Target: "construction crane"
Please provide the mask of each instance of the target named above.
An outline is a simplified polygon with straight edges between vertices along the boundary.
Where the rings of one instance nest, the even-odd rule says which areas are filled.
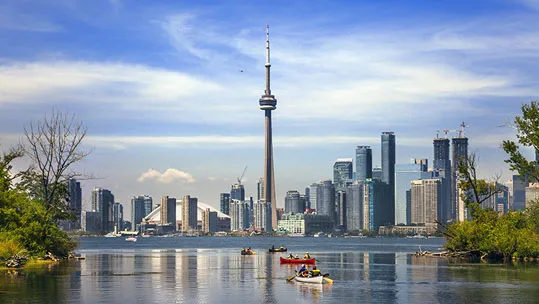
[[[243,171],[243,172],[239,178],[237,178],[238,184],[241,185],[241,182],[243,178],[245,173],[248,166],[246,165]]]
[[[441,132],[445,133],[444,134],[444,138],[448,138],[447,135],[450,132],[456,132],[460,130],[452,130],[444,129],[442,130],[436,130],[437,134],[437,138],[438,138],[438,134]]]
[[[459,134],[458,135],[459,138],[461,138],[465,137],[465,128],[469,127],[469,125],[468,125],[464,122],[463,122],[460,124],[461,130],[458,130]]]

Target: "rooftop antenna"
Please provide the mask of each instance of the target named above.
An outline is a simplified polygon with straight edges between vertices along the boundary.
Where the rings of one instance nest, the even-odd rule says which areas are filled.
[[[270,69],[271,65],[270,60],[270,51],[269,32],[269,24],[267,24],[266,27],[266,61],[265,65],[266,69],[266,87],[265,94],[267,95],[271,95],[270,84]]]

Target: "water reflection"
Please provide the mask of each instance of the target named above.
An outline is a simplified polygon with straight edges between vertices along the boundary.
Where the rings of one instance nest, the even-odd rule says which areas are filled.
[[[411,256],[403,253],[372,252],[314,253],[319,260],[318,267],[325,273],[329,273],[335,284],[313,284],[285,281],[298,266],[279,263],[279,256],[262,252],[254,256],[240,256],[236,250],[150,250],[140,251],[86,254],[86,260],[61,264],[35,270],[13,271],[0,271],[0,303],[26,302],[31,303],[56,303],[63,302],[80,303],[109,302],[134,303],[138,302],[183,303],[317,303],[355,301],[360,300],[365,303],[509,303],[517,299],[521,303],[534,303],[539,296],[539,267],[535,264],[497,265],[467,264],[450,264],[444,259]]]

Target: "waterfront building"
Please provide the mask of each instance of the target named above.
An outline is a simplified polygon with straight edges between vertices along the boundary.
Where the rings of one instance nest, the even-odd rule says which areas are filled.
[[[218,219],[216,211],[213,211],[209,208],[207,208],[203,211],[202,216],[202,231],[205,233],[213,233],[218,231],[217,228],[217,219]]]
[[[114,196],[111,191],[103,188],[95,188],[92,192],[92,209],[100,213],[100,226],[102,232],[109,232],[113,231],[113,212]]]
[[[223,213],[228,215],[229,214],[230,194],[228,193],[221,193],[220,196],[220,211]]]
[[[452,183],[451,181],[452,192],[451,196],[453,209],[452,212],[453,218],[462,211],[458,210],[459,206],[458,201],[458,190],[457,186],[458,174],[458,168],[461,163],[466,163],[468,156],[468,138],[464,137],[461,132],[459,136],[460,137],[452,138]]]
[[[310,195],[309,196],[309,200],[310,206],[309,206],[311,210],[317,210],[317,203],[318,189],[319,185],[318,183],[314,183],[309,186],[309,191]]]
[[[124,225],[123,222],[123,206],[121,203],[117,202],[113,204],[113,231],[121,231]]]
[[[198,220],[197,222],[198,205],[197,207],[198,199],[196,198],[192,198],[188,195],[183,197],[182,206],[182,219],[181,228],[182,232],[187,232],[195,230],[198,230]]]
[[[346,231],[357,231],[365,229],[364,222],[364,207],[363,209],[364,201],[364,181],[360,180],[356,180],[351,184],[347,186],[346,191]]]
[[[439,208],[439,216],[441,221],[446,223],[454,220],[459,215],[454,212],[454,201],[458,201],[458,198],[454,200],[453,196],[457,194],[452,191],[453,188],[452,169],[450,157],[450,140],[447,138],[438,138],[438,137],[433,140],[434,157],[433,166],[433,177],[437,177],[441,178],[442,188],[441,202]]]
[[[382,174],[382,181],[388,185],[389,196],[388,198],[389,202],[385,211],[388,215],[391,220],[390,224],[393,224],[395,220],[395,174],[396,152],[396,145],[395,136],[393,132],[382,132],[381,139],[381,152]]]
[[[231,185],[230,199],[245,201],[245,190],[244,185],[239,183],[236,183]]]
[[[320,182],[317,189],[317,214],[326,215],[335,220],[335,188],[331,180],[326,180]]]
[[[278,223],[278,231],[281,231],[296,234],[313,234],[319,232],[331,233],[333,231],[334,223],[332,218],[326,215],[312,214],[300,214],[284,213],[281,219]]]
[[[166,196],[162,196],[160,202],[160,213],[161,211],[160,217],[160,221],[161,219],[160,225],[171,225],[173,228],[173,230],[176,230],[176,198]]]
[[[346,198],[346,190],[341,190],[336,193],[336,227],[342,231],[346,231],[347,229],[347,219]]]
[[[516,211],[522,210],[525,209],[526,205],[526,187],[528,187],[529,183],[527,179],[519,175],[514,175],[512,176],[513,194],[513,200],[512,209]]]
[[[391,211],[394,209],[393,201],[390,197],[393,192],[389,190],[389,185],[379,180],[372,179],[368,179],[365,181],[364,192],[364,221],[366,229],[375,231],[378,230],[379,226],[386,225],[392,225],[394,221],[394,212]]]
[[[294,190],[289,190],[291,191],[287,191],[285,198],[285,213],[303,213],[305,210],[305,198],[302,199],[300,194],[298,191]]]
[[[233,231],[240,231],[245,230],[249,228],[249,220],[250,216],[249,209],[249,204],[243,201],[232,199],[230,203],[230,207],[231,229]]]
[[[253,213],[254,221],[253,226],[255,230],[264,231],[271,231],[271,206],[264,201],[260,200],[254,203]]]
[[[69,199],[68,206],[70,211],[76,216],[75,220],[68,223],[67,230],[73,230],[81,228],[82,206],[82,193],[80,184],[81,183],[72,178],[68,180],[68,187]]]
[[[137,227],[139,226],[143,218],[147,215],[145,205],[145,201],[147,201],[149,197],[147,196],[134,196],[131,201],[131,217],[132,221],[133,229],[134,230],[138,231]]]
[[[81,220],[82,224],[81,224],[83,231],[85,231],[89,233],[98,233],[102,230],[101,227],[101,214],[98,212],[94,210],[95,211],[88,211],[82,212],[82,218]]]
[[[441,200],[441,183],[440,179],[425,179],[423,180],[415,180],[411,182],[411,224],[417,224],[434,223],[438,218],[438,206]]]
[[[276,109],[276,105],[277,101],[274,95],[272,95],[270,87],[270,53],[269,30],[269,25],[266,26],[266,61],[265,65],[266,73],[266,82],[265,80],[266,87],[264,93],[259,100],[260,109],[264,111],[265,115],[265,137],[264,170],[264,190],[265,194],[264,201],[271,205],[272,215],[272,228],[276,230],[277,226],[276,200],[275,191],[274,164],[272,138],[272,120],[271,116],[272,111]]]
[[[345,191],[346,183],[352,179],[353,165],[352,158],[340,158],[334,163],[333,170],[333,182],[336,192],[341,191]]]
[[[410,204],[407,198],[407,193],[411,188],[411,181],[416,180],[425,179],[430,177],[430,175],[427,171],[425,166],[420,162],[418,163],[416,159],[412,159],[411,163],[407,164],[396,164],[395,168],[396,172],[395,183],[395,224],[410,224],[407,218],[409,211],[407,206]]]
[[[358,180],[363,181],[369,178],[372,178],[372,150],[370,146],[356,146],[356,164],[355,179]]]

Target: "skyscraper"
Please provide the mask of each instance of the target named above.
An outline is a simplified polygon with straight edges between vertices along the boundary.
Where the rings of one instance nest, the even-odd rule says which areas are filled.
[[[347,205],[346,196],[346,190],[340,190],[336,192],[336,227],[342,230],[342,231],[346,231],[347,229],[347,210],[346,203]]]
[[[260,200],[254,203],[253,212],[254,221],[253,225],[255,229],[260,230],[267,231],[271,231],[271,206],[264,201]]]
[[[395,171],[396,153],[396,149],[395,136],[393,132],[383,132],[381,136],[381,149],[382,171],[382,181],[388,185],[389,197],[388,196],[389,201],[387,205],[387,209],[383,211],[388,213],[387,218],[391,218],[391,221],[383,224],[394,224],[395,216],[395,197],[394,193],[395,189]]]
[[[188,195],[185,195],[182,201],[182,230],[183,232],[187,232],[191,230],[197,230],[198,226],[197,218],[198,204],[198,198],[192,198]]]
[[[456,218],[459,213],[458,194],[457,179],[458,181],[458,168],[461,162],[466,162],[468,155],[468,138],[464,137],[457,137],[452,139],[452,180],[451,184],[452,194],[451,193],[452,201],[452,219]]]
[[[337,160],[334,164],[333,169],[333,181],[336,191],[345,191],[346,183],[352,179],[353,167],[352,158],[342,158]]]
[[[249,228],[249,206],[246,202],[237,200],[231,200],[230,205],[231,231],[239,231],[244,230]]]
[[[229,215],[230,211],[229,213],[230,194],[228,193],[221,193],[220,196],[220,211],[225,214]]]
[[[106,189],[100,188],[95,188],[92,192],[92,209],[99,212],[100,218],[100,231],[105,232],[109,232],[113,231],[113,212],[114,196],[111,191]]]
[[[300,194],[298,191],[294,190],[289,190],[291,191],[287,191],[285,198],[285,213],[303,213],[304,211],[304,207],[306,206],[301,206],[300,201]]]
[[[265,201],[271,204],[272,228],[277,230],[276,198],[275,193],[274,167],[273,162],[272,133],[272,126],[271,111],[275,110],[277,101],[271,93],[270,84],[270,53],[269,30],[269,25],[266,26],[266,61],[265,65],[266,71],[266,88],[264,93],[259,100],[260,109],[265,112],[265,142],[264,177]]]
[[[433,169],[435,176],[441,178],[441,199],[439,209],[439,217],[442,222],[446,222],[454,220],[456,216],[453,204],[453,195],[455,195],[452,190],[452,170],[449,152],[450,150],[450,141],[446,138],[437,138],[439,137],[433,139],[434,154]],[[458,197],[456,199],[458,202]]]
[[[217,212],[213,211],[212,211],[208,208],[207,208],[203,211],[202,216],[202,231],[205,233],[212,233],[217,231],[217,220],[218,222]]]
[[[121,203],[117,202],[113,204],[113,226],[116,231],[121,231],[123,228],[123,206]]]
[[[176,229],[176,199],[171,197],[166,196],[162,196],[160,202],[161,207],[160,210],[160,224],[163,225],[169,225],[169,224]]]
[[[351,184],[347,186],[346,191],[346,213],[347,221],[346,219],[347,227],[346,227],[348,231],[358,231],[364,228],[364,216],[363,212],[364,192],[364,181],[360,180],[356,180]]]
[[[309,186],[309,204],[310,204],[309,208],[316,210],[317,208],[317,199],[319,183],[314,183]]]
[[[356,172],[355,179],[358,180],[363,181],[368,178],[372,178],[372,151],[370,146],[357,146],[356,151]]]
[[[153,200],[151,196],[145,195],[144,197],[143,195],[144,205],[144,217],[148,215],[153,209]]]
[[[243,201],[245,200],[245,189],[243,184],[235,183],[236,184],[232,184],[231,189],[230,195],[230,199],[233,199]]]
[[[258,179],[257,186],[257,201],[259,200],[263,200],[265,199],[264,184],[264,178],[262,177]]]
[[[438,205],[441,200],[440,193],[441,195],[441,183],[440,179],[426,179],[422,180],[416,180],[412,181],[411,186],[411,224],[417,224],[434,223],[438,218]]]
[[[321,215],[325,215],[330,216],[331,219],[335,220],[335,188],[331,180],[322,181],[318,184],[317,193],[317,213]]]
[[[140,224],[143,218],[147,215],[146,213],[145,202],[148,201],[149,197],[147,196],[134,196],[131,201],[131,212],[132,226],[133,230],[137,230],[137,225],[141,225]]]
[[[82,208],[82,193],[80,183],[74,179],[69,179],[68,183],[69,201],[68,205],[71,212],[73,212],[77,219],[69,224],[69,230],[77,229],[81,227],[80,222],[81,224]]]

